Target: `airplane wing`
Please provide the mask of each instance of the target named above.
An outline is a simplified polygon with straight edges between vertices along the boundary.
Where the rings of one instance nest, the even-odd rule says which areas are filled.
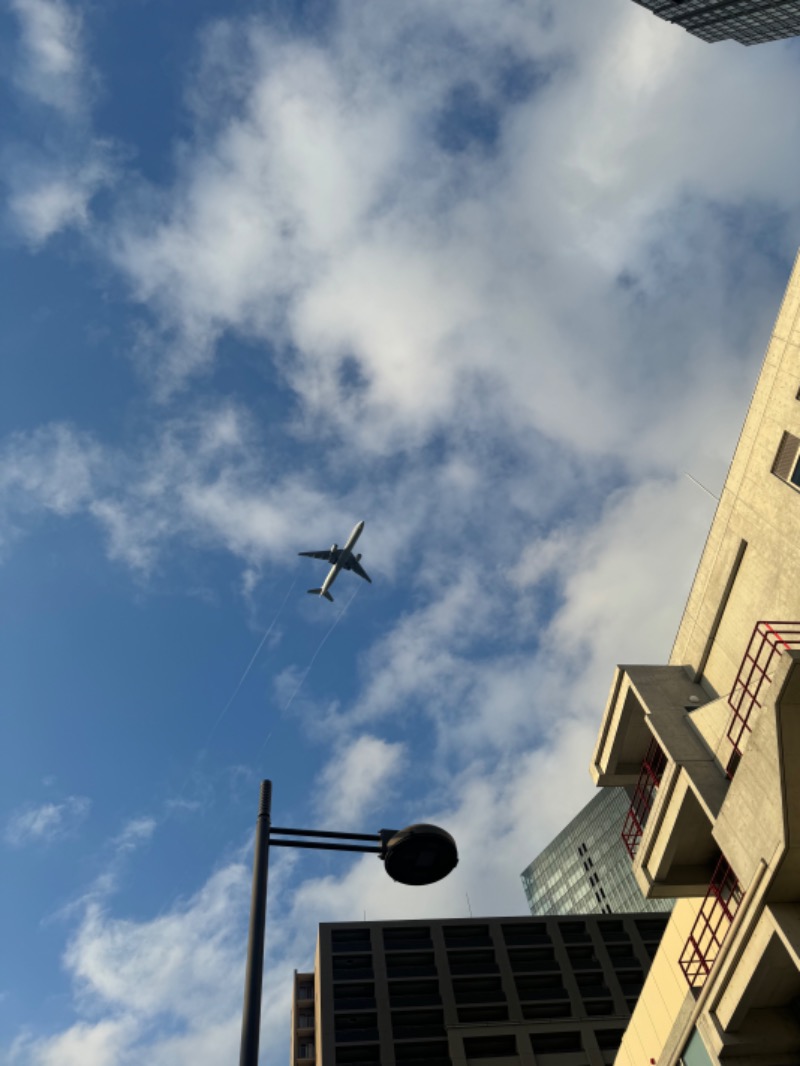
[[[325,550],[317,551],[298,552],[299,556],[309,557],[330,562],[331,564],[335,564],[338,560],[340,554],[340,550],[332,551],[329,549]]]
[[[342,564],[342,568],[353,572],[367,581],[372,584],[371,579],[355,557],[351,556],[349,560]]]

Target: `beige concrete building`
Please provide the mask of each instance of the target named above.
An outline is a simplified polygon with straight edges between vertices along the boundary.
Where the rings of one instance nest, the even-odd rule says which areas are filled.
[[[619,1066],[727,1063],[797,1066],[800,1061],[800,267],[796,262],[667,666],[618,666],[590,769],[598,785],[635,786],[635,797],[621,829],[640,888],[647,898],[679,898],[616,1060]]]
[[[400,1066],[407,1063],[416,1066],[514,1066],[611,1066],[669,916],[662,913],[628,915],[381,922],[321,924],[314,973],[295,973],[292,1031],[291,1066]]]

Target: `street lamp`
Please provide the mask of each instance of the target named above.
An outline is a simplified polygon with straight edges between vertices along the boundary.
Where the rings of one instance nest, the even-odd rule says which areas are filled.
[[[255,838],[251,908],[241,1039],[240,1066],[257,1066],[258,1061],[269,851],[270,845],[312,849],[373,853],[383,859],[386,871],[395,881],[410,885],[432,884],[448,875],[458,863],[456,841],[444,830],[434,825],[418,824],[399,830],[382,830],[375,835],[271,827],[272,781],[264,780],[261,784],[260,799]],[[274,839],[282,835],[305,839]]]

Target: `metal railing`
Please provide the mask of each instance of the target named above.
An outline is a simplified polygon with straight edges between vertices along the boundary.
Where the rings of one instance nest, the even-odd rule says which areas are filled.
[[[667,757],[654,737],[643,760],[639,777],[630,806],[624,821],[621,837],[630,857],[634,858],[643,833],[655,793],[659,785],[667,762]]]
[[[724,856],[720,856],[708,889],[680,958],[679,963],[690,988],[701,988],[709,975],[741,903],[743,896],[743,891],[732,868]]]
[[[751,729],[749,722],[753,710],[762,706],[762,691],[773,679],[769,672],[775,661],[784,651],[794,647],[800,647],[800,621],[761,621],[756,623],[728,699],[732,714],[726,735],[733,749],[726,768],[727,777],[733,778],[742,755],[743,736]]]

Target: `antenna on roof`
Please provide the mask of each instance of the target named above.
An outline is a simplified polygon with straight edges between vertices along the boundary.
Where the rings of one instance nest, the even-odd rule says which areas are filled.
[[[468,909],[470,918],[472,918],[473,914],[470,902],[469,894],[465,893]]]

